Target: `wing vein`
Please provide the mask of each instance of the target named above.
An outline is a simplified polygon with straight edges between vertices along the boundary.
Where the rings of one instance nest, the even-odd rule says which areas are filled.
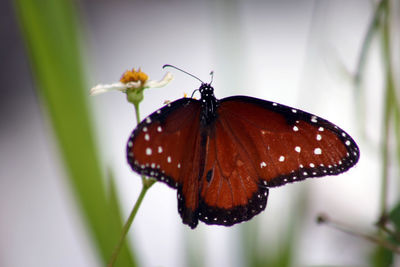
[[[241,147],[241,151],[247,155],[247,158],[250,158],[250,154],[249,153],[245,148],[245,147],[240,140],[236,135],[229,124],[230,123],[226,121],[221,118],[221,120],[220,118],[221,124],[227,131],[235,140],[237,144]],[[255,163],[251,161],[250,162],[250,163],[257,174]],[[257,185],[259,181],[254,179],[258,179],[258,177],[254,177],[256,178],[250,176],[256,183]],[[244,165],[247,167],[247,164]],[[222,123],[223,122],[225,123]]]

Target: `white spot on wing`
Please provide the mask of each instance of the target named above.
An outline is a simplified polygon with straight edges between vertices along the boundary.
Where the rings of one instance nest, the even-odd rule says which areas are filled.
[[[282,162],[286,159],[285,158],[284,156],[280,156],[279,159],[280,162]]]
[[[300,146],[296,146],[295,149],[296,152],[300,153],[301,151],[301,147]]]
[[[152,149],[148,147],[147,149],[146,147],[146,155],[150,156],[152,153]]]
[[[316,116],[312,116],[311,118],[311,122],[316,123],[317,123],[317,117]]]
[[[264,162],[261,162],[260,164],[260,168],[266,167],[268,165]]]
[[[315,148],[314,150],[314,154],[317,155],[321,155],[322,153],[322,152],[321,148]]]

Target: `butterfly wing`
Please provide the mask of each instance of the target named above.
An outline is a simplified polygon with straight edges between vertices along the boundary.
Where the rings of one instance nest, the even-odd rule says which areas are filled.
[[[335,175],[346,171],[357,163],[359,156],[359,150],[353,139],[343,130],[326,120],[306,112],[276,103],[243,96],[224,98],[218,111],[221,119],[225,121],[231,132],[235,134],[237,140],[245,149],[252,162],[258,177],[267,187],[282,185],[286,183],[302,180],[308,177],[319,177],[327,175]]]
[[[236,138],[235,133],[231,131],[223,117],[219,116],[218,120],[209,126],[208,131],[208,137],[204,171],[200,184],[200,196],[198,214],[200,220],[208,224],[216,224],[229,226],[239,222],[248,220],[263,210],[266,206],[268,194],[268,188],[259,183],[258,175],[251,159],[247,154],[247,150],[242,145]]]
[[[347,170],[357,162],[359,157],[359,149],[351,137],[337,126],[321,118],[303,111],[275,103],[245,96],[237,96],[222,99],[219,104],[218,111],[218,119],[209,128],[205,168],[200,184],[199,219],[208,224],[230,225],[248,220],[265,209],[268,195],[268,187],[276,186],[291,182],[303,180],[308,177],[318,177],[338,174]]]
[[[248,220],[265,209],[268,195],[268,187],[281,185],[311,177],[338,174],[347,170],[358,162],[359,149],[351,137],[345,132],[330,122],[306,112],[275,103],[245,96],[223,98],[218,104],[215,120],[205,123],[201,122],[202,109],[200,101],[188,98],[178,100],[153,113],[137,126],[129,139],[127,148],[128,160],[133,170],[141,174],[153,177],[178,190],[178,210],[184,223],[193,228],[197,226],[199,219],[208,224],[231,225]]]
[[[173,102],[158,110],[142,121],[132,133],[128,141],[127,149],[128,161],[133,170],[143,175],[149,176],[167,184],[171,187],[178,189],[178,209],[184,222],[194,228],[198,223],[196,211],[198,204],[198,185],[199,165],[201,152],[200,123],[200,117],[201,105],[198,100],[188,98],[184,98]]]

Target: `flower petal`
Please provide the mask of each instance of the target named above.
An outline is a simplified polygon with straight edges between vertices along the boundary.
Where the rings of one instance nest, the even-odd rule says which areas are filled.
[[[157,81],[147,81],[144,86],[144,87],[151,88],[157,88],[162,87],[166,85],[171,81],[172,81],[174,77],[173,76],[170,72],[167,72],[162,79],[163,80]]]
[[[129,88],[136,88],[141,85],[139,84],[142,82],[138,81],[140,82],[135,82],[123,83],[119,82],[111,84],[99,84],[92,88],[91,89],[89,94],[93,96],[93,95],[97,95],[103,93],[111,91],[118,91],[127,92],[125,91]]]

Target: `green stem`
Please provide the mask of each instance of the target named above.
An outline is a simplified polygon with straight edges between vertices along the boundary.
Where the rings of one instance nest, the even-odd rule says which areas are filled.
[[[358,116],[360,123],[357,125],[360,127],[360,131],[363,137],[366,138],[366,127],[365,106],[365,90],[362,90],[362,82],[364,74],[364,70],[366,63],[368,55],[374,35],[379,29],[381,25],[381,21],[382,15],[384,11],[384,0],[383,0],[376,6],[373,17],[368,27],[366,35],[364,37],[362,44],[361,51],[358,58],[357,63],[356,71],[354,77],[355,92],[357,95],[357,104]]]
[[[393,93],[394,95],[392,98],[394,102],[393,106],[394,112],[393,110],[394,127],[394,131],[396,143],[396,147],[397,155],[398,166],[400,167],[400,104],[397,100],[398,96],[397,97],[396,92],[398,92],[398,90],[394,89]]]
[[[140,113],[139,106],[139,102],[135,102],[133,103],[134,105],[135,111],[137,123],[138,125],[140,122]]]
[[[393,238],[396,242],[397,243],[399,243],[400,241],[400,237],[399,233],[398,233],[395,231],[390,229],[385,225],[379,226],[381,225],[377,225],[381,231],[382,231],[389,235],[389,237]]]
[[[139,196],[124,226],[123,227],[121,235],[119,240],[116,246],[113,251],[111,258],[107,266],[110,267],[114,266],[115,263],[126,238],[128,232],[131,226],[139,208],[147,191],[156,181],[155,179],[147,178],[145,177],[147,176],[142,175],[142,188]],[[140,116],[139,105],[140,101],[136,101],[132,103],[134,104],[137,123],[138,125],[140,122]]]
[[[382,161],[383,159],[382,166],[382,175],[381,194],[380,207],[381,213],[381,217],[386,217],[387,215],[387,203],[388,181],[388,176],[389,158],[389,154],[388,156],[389,150],[389,141],[388,143],[389,135],[390,113],[389,105],[388,102],[389,100],[387,99],[389,94],[386,91],[386,98],[385,102],[386,102],[385,108],[384,121],[383,135],[382,152]]]
[[[360,232],[357,230],[341,222],[332,219],[325,215],[319,215],[318,217],[318,221],[319,223],[323,223],[336,229],[349,234],[359,237],[377,244],[394,252],[398,254],[400,254],[400,247],[379,236],[372,235]]]
[[[392,108],[394,103],[393,99],[394,87],[393,70],[391,62],[390,35],[390,13],[389,2],[386,0],[384,0],[384,6],[383,27],[382,31],[383,37],[383,53],[384,58],[386,87],[385,94],[385,102],[383,135],[382,152],[383,163],[382,176],[381,203],[381,216],[386,218],[387,212],[387,204],[388,182],[389,156],[389,146],[390,126],[392,115]]]
[[[135,217],[139,208],[148,189],[154,184],[155,180],[151,179],[146,179],[145,178],[146,182],[143,182],[143,186],[139,196],[127,220],[122,230],[122,232],[119,240],[113,252],[110,260],[107,266],[112,267],[114,264],[117,258],[122,246],[124,243],[126,236]]]
[[[377,29],[379,25],[380,20],[384,6],[384,1],[386,0],[382,0],[378,5],[375,10],[374,15],[370,23],[363,41],[362,45],[361,52],[358,59],[357,64],[355,76],[355,80],[356,88],[358,89],[360,85],[362,78],[363,71],[365,66],[366,60],[373,36]]]

